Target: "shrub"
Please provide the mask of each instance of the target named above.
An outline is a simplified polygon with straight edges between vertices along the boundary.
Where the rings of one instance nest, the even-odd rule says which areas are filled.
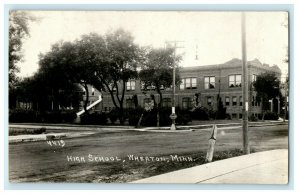
[[[208,112],[209,118],[209,120],[213,120],[217,118],[217,111],[216,111],[212,109],[211,108]]]
[[[227,120],[231,120],[232,119],[230,114],[226,113],[226,115],[225,119]]]
[[[60,123],[61,121],[60,113],[56,111],[54,112],[46,112],[43,114],[43,118],[44,122],[51,123]]]
[[[77,117],[75,111],[55,111],[51,112],[44,112],[43,115],[43,122],[50,123],[69,123],[73,122],[76,118]]]
[[[94,125],[103,125],[107,124],[107,115],[104,113],[93,113],[91,114],[84,114],[81,118],[81,124]]]
[[[160,126],[170,126],[172,122],[172,119],[171,121],[170,116],[172,111],[170,107],[163,107],[160,111]]]
[[[249,116],[249,121],[258,121],[258,118],[253,114],[251,114],[250,118]]]
[[[120,116],[120,114],[118,110],[114,108],[114,109],[111,110],[108,114],[109,115],[107,115],[110,120],[112,124],[114,124]]]
[[[157,110],[158,109],[154,108],[152,110],[148,112],[149,111],[144,111],[144,115],[143,116],[141,125],[144,126],[156,126],[157,120]]]
[[[278,120],[278,118],[279,118],[277,113],[273,112],[266,112],[265,115],[264,119],[267,120]]]
[[[209,110],[206,108],[202,106],[200,107],[198,107],[194,109],[191,113],[191,118],[194,120],[209,120]]]
[[[143,114],[143,116],[141,124],[143,126],[156,126],[157,124],[157,113],[158,109],[154,108],[150,111],[144,111],[144,109],[140,107],[134,109],[133,108],[129,109],[126,109],[126,118],[128,118],[129,125],[137,126],[139,120],[142,114]],[[170,126],[172,122],[170,118],[171,112],[171,108],[164,107],[160,110],[159,114],[160,118],[160,126]],[[190,111],[186,110],[182,110],[178,108],[176,108],[176,112],[177,116],[176,123],[179,124],[186,124],[191,121]]]
[[[56,123],[60,123],[65,122],[69,123],[74,121],[76,119],[76,115],[75,111],[65,111],[61,112],[61,111],[48,112],[44,112],[42,113],[38,111],[32,110],[20,109],[16,109],[14,110],[10,110],[9,115],[9,121],[11,122],[15,122],[19,123],[21,122],[28,123],[32,122],[36,123],[37,122]]]
[[[75,120],[77,116],[75,111],[65,111],[60,113],[61,121],[62,122],[71,123]]]
[[[277,113],[273,112],[267,111],[264,116],[264,120],[278,120],[278,118],[279,118]],[[263,114],[259,114],[258,117],[258,119],[262,120]]]
[[[41,116],[40,112],[32,110],[20,109],[16,109],[14,110],[10,110],[9,113],[9,122],[14,122],[18,123],[27,122],[41,122]]]
[[[183,124],[185,125],[192,120],[191,113],[190,111],[186,110],[177,109],[177,116],[176,123],[179,124]]]
[[[124,117],[129,120],[128,121],[129,125],[136,126],[137,126],[139,120],[143,112],[143,108],[139,107],[135,108],[129,108],[124,111]]]

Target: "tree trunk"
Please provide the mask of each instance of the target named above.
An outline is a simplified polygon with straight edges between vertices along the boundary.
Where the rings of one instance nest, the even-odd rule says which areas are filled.
[[[119,111],[119,116],[120,124],[123,125],[124,125],[124,112],[123,105],[120,104],[120,110],[119,108],[120,113]]]
[[[267,112],[263,111],[262,117],[262,121],[264,121],[265,113]]]
[[[160,127],[160,114],[158,109],[157,112],[157,127]]]
[[[140,128],[142,119],[143,117],[144,111],[141,115],[137,124],[137,128]]]
[[[159,103],[157,105],[157,127],[160,127],[160,113],[162,105],[162,93],[160,92],[160,88],[158,88],[158,91],[157,89],[160,98]]]
[[[83,86],[85,90],[85,95],[86,97],[83,105],[83,109],[85,114],[87,113],[87,105],[89,101],[89,89],[86,83],[85,82]]]

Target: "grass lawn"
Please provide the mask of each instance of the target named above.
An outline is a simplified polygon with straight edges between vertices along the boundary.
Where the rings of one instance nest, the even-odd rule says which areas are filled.
[[[201,164],[204,162],[210,131],[206,130],[199,130],[192,132],[166,133],[131,131],[119,131],[111,129],[106,131],[100,131],[90,136],[70,139],[64,139],[65,143],[65,147],[57,146],[49,146],[46,141],[21,143],[14,143],[9,145],[9,177],[11,182],[128,182],[155,175]],[[279,126],[274,126],[250,128],[250,143],[252,151],[260,151],[283,148],[288,148],[288,128],[286,124]],[[217,160],[240,155],[242,146],[241,137],[241,128],[219,130],[215,150],[214,160]],[[130,155],[141,157],[167,158],[170,160],[153,161],[129,160]],[[118,157],[119,161],[88,161],[90,155],[100,157]],[[170,155],[185,158],[191,157],[192,161],[178,160],[172,160]],[[84,161],[72,161],[68,161],[68,157],[75,157],[84,158]]]

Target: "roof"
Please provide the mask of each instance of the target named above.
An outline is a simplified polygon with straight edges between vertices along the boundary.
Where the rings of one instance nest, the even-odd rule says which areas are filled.
[[[241,68],[242,66],[242,60],[240,59],[234,58],[222,64],[205,65],[199,66],[182,67],[180,70],[181,72],[190,71],[201,71],[217,69],[234,68]],[[271,71],[282,74],[280,68],[276,65],[270,66],[267,64],[263,64],[257,59],[253,59],[255,60],[249,61],[247,62],[250,67],[254,67],[262,69],[269,71]]]

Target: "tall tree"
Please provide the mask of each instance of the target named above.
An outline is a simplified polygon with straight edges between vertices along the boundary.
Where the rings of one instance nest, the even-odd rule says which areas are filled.
[[[258,100],[259,99],[261,99],[262,104],[262,108],[263,114],[262,118],[264,121],[264,116],[266,111],[270,108],[269,104],[269,100],[280,96],[280,89],[279,84],[280,86],[280,81],[274,73],[270,73],[266,72],[259,75],[258,75],[256,80],[253,84],[254,88],[257,93]]]
[[[9,88],[11,89],[15,82],[17,81],[16,74],[19,70],[19,69],[16,64],[22,59],[22,50],[23,42],[24,38],[29,36],[30,35],[29,28],[29,22],[36,21],[38,19],[27,12],[21,11],[10,11],[9,14]]]
[[[74,68],[75,61],[77,58],[77,53],[76,48],[73,43],[69,42],[60,42],[53,45],[50,51],[45,54],[40,55],[39,64],[39,70],[36,76],[38,76],[41,83],[44,83],[44,89],[47,90],[47,94],[48,94],[52,104],[55,102],[56,106],[61,105],[62,97],[60,101],[58,96],[62,96],[63,91],[70,91],[78,93],[78,89],[75,85],[77,82],[78,78],[74,72],[76,72],[76,68]],[[75,86],[76,90],[73,90]]]
[[[80,39],[75,41],[74,46],[75,55],[71,65],[69,65],[69,73],[70,79],[79,84],[85,89],[86,96],[84,104],[84,109],[87,114],[87,106],[89,99],[89,95],[88,84],[92,85],[100,91],[103,89],[103,84],[97,80],[95,74],[98,69],[104,66],[105,62],[106,52],[106,46],[103,37],[94,33],[90,33],[92,34],[84,35]],[[105,71],[101,73],[106,73]]]
[[[107,33],[104,39],[105,43],[105,50],[103,53],[105,57],[104,61],[100,61],[95,65],[97,65],[95,74],[97,79],[94,81],[98,83],[93,85],[99,90],[104,89],[111,95],[112,101],[114,105],[120,113],[119,119],[121,124],[125,123],[124,122],[124,97],[126,89],[126,82],[137,77],[137,65],[141,59],[141,54],[139,46],[135,44],[132,35],[122,29],[119,29],[111,33]]]
[[[154,86],[156,91],[159,95],[159,101],[157,105],[158,109],[157,114],[157,126],[159,126],[159,112],[162,107],[162,89],[169,88],[172,86],[173,80],[173,67],[175,64],[176,71],[175,75],[176,75],[175,79],[176,85],[180,83],[180,79],[179,72],[178,63],[182,58],[179,56],[174,56],[174,48],[168,48],[166,49],[152,49],[147,53],[145,62],[142,66],[142,69],[139,74],[140,80],[143,82],[144,88],[146,91],[148,86],[152,87]]]

